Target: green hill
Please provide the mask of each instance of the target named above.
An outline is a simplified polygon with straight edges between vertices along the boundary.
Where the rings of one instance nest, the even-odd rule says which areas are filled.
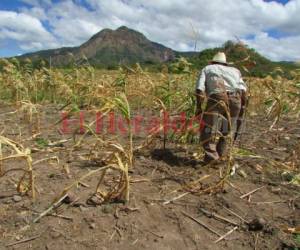
[[[222,51],[226,53],[228,62],[239,68],[243,73],[245,75],[247,75],[259,77],[263,77],[270,74],[278,74],[282,69],[284,76],[289,77],[289,71],[297,69],[300,67],[295,63],[291,62],[274,62],[264,57],[257,52],[253,49],[242,43],[237,43],[230,41],[228,41],[221,47],[210,49],[203,50],[199,54],[190,56],[189,60],[193,65],[195,67],[200,69],[207,65],[213,57],[217,52]]]

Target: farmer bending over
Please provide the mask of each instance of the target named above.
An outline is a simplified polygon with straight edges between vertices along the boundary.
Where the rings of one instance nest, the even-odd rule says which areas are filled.
[[[203,69],[196,84],[197,110],[196,115],[202,117],[205,125],[201,133],[201,141],[205,152],[204,163],[207,164],[213,161],[217,161],[225,154],[228,135],[234,136],[236,132],[236,124],[243,109],[246,102],[246,86],[239,70],[228,65],[225,53],[219,52],[214,57],[210,64]],[[204,113],[202,110],[202,105],[206,97],[207,99],[207,104]],[[216,135],[219,135],[219,140],[217,141]]]

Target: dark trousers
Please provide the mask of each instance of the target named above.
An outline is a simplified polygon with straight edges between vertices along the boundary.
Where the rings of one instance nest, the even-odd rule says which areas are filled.
[[[227,150],[228,136],[234,136],[236,129],[236,123],[241,110],[241,97],[238,91],[233,93],[228,93],[214,94],[209,96],[208,99],[206,109],[203,116],[203,120],[205,124],[204,128],[201,132],[201,142],[203,146],[205,153],[205,161],[217,160],[225,154]]]

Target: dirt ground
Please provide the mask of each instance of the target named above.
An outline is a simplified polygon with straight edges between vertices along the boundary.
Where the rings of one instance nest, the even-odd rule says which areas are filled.
[[[167,143],[167,149],[163,151],[161,143],[137,153],[133,169],[130,174],[131,178],[130,201],[127,205],[114,203],[97,206],[87,203],[87,199],[92,195],[96,187],[99,176],[91,176],[71,191],[77,199],[72,205],[64,203],[50,215],[43,217],[38,223],[31,223],[42,211],[46,210],[65,187],[91,170],[97,169],[101,163],[101,151],[99,155],[99,161],[89,161],[86,157],[92,145],[92,135],[88,137],[83,147],[76,151],[70,151],[74,143],[70,135],[59,134],[60,124],[54,125],[60,118],[60,111],[54,106],[42,107],[41,135],[32,139],[33,127],[29,125],[20,113],[12,113],[16,108],[1,105],[0,124],[2,135],[18,142],[32,149],[33,162],[45,158],[58,157],[59,163],[54,161],[44,162],[35,165],[35,177],[38,194],[35,202],[27,195],[21,196],[16,192],[16,185],[22,174],[16,171],[10,172],[0,178],[0,249],[125,249],[296,249],[300,246],[299,237],[287,232],[286,228],[295,228],[300,226],[300,187],[290,183],[294,172],[299,172],[300,134],[299,122],[284,118],[273,132],[268,130],[271,123],[260,117],[250,117],[246,123],[247,130],[241,140],[241,149],[235,148],[234,153],[236,170],[226,184],[223,192],[215,192],[198,195],[184,189],[187,183],[202,178],[202,189],[216,182],[225,163],[221,163],[210,167],[201,165],[201,161],[193,158],[193,154],[199,151],[197,144],[185,146]],[[14,159],[4,163],[4,170],[25,167],[25,162],[21,159]],[[116,180],[115,172],[109,172],[104,182],[108,185]],[[58,145],[44,145],[42,138],[53,143],[67,138],[69,140]],[[282,163],[294,168],[288,174]],[[232,231],[225,239],[215,243],[220,237]],[[258,188],[261,188],[244,198],[240,197]],[[169,204],[165,202],[176,197],[179,198]]]

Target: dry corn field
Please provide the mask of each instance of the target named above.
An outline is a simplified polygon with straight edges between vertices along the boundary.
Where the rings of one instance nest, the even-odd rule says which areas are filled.
[[[293,72],[293,79],[283,79],[280,74],[261,79],[245,77],[249,90],[249,101],[242,134],[237,142],[231,147],[225,160],[213,166],[201,166],[203,154],[197,130],[197,122],[190,122],[195,112],[194,86],[198,73],[172,74],[166,69],[159,73],[149,73],[138,65],[114,71],[97,70],[89,66],[69,69],[34,68],[29,60],[23,65],[2,60],[3,69],[0,75],[0,249],[184,249],[299,249],[300,239],[300,71]],[[186,120],[179,130],[176,122],[183,114]]]

